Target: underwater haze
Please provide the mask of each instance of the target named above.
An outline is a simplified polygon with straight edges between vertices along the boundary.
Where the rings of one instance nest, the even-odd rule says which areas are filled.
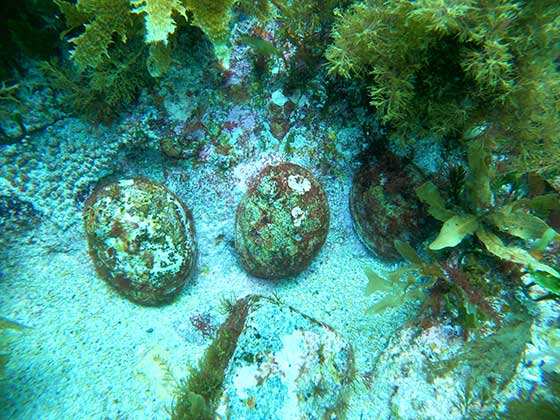
[[[185,420],[363,420],[560,419],[560,4],[554,0],[24,0],[1,5],[0,56],[0,419]]]

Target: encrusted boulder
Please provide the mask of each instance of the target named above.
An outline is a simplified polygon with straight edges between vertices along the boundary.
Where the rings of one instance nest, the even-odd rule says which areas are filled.
[[[172,415],[173,420],[235,419],[256,420],[343,419],[345,414],[348,396],[355,373],[352,346],[329,327],[276,300],[254,295],[243,298],[230,308],[230,316],[220,329],[216,338],[207,351],[204,359],[179,391]]]
[[[156,305],[169,302],[180,292],[192,271],[196,261],[196,247],[192,217],[187,207],[172,193],[161,185],[145,179],[140,178],[112,182],[96,189],[86,202],[83,212],[84,224],[90,254],[99,275],[124,296],[137,303],[148,305]]]
[[[239,204],[236,215],[235,242],[237,252],[246,271],[257,277],[268,279],[279,279],[294,276],[307,268],[324,243],[328,232],[330,215],[326,194],[319,183],[309,171],[293,163],[282,163],[265,167],[260,173]]]
[[[503,402],[511,399],[519,401],[519,393],[536,393],[534,382],[526,379],[542,376],[541,363],[532,364],[528,358],[527,344],[531,342],[532,334],[536,333],[532,318],[522,311],[516,313],[495,331],[466,340],[458,326],[445,325],[432,321],[433,325],[425,330],[408,324],[395,332],[377,358],[373,369],[367,374],[366,385],[370,400],[377,402],[368,414],[370,419],[435,420],[490,418],[501,411]],[[558,418],[553,415],[525,415],[539,411],[534,407],[519,416],[504,416],[499,418]],[[539,346],[547,344],[539,340]]]
[[[350,209],[355,230],[359,238],[367,248],[383,258],[389,260],[398,260],[400,256],[393,244],[396,239],[408,242],[414,245],[420,243],[425,234],[428,218],[422,204],[416,196],[415,190],[422,182],[422,175],[413,167],[404,163],[399,157],[387,152],[372,163],[364,165],[358,170],[353,179],[350,195]]]

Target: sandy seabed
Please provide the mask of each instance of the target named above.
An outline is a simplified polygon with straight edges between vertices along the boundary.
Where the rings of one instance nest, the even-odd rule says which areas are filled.
[[[227,178],[206,182],[215,175],[200,168],[186,183],[171,175],[166,184],[191,208],[195,222],[199,254],[195,273],[175,302],[160,308],[142,307],[129,302],[107,286],[96,274],[88,254],[86,240],[79,220],[63,232],[46,221],[24,239],[2,250],[2,314],[31,328],[12,335],[11,355],[6,374],[9,379],[2,395],[5,419],[165,419],[172,400],[173,382],[165,379],[168,368],[177,379],[187,376],[187,367],[195,364],[209,343],[209,338],[194,328],[192,319],[204,319],[216,328],[225,318],[219,310],[221,299],[251,294],[278,295],[289,305],[332,326],[354,346],[358,372],[371,370],[373,362],[391,335],[406,319],[407,308],[380,316],[365,316],[368,301],[363,292],[367,279],[363,272],[364,266],[375,266],[379,263],[368,254],[353,232],[347,201],[351,177],[321,179],[328,194],[331,211],[331,224],[326,243],[309,268],[297,277],[284,281],[273,283],[248,276],[238,262],[233,244],[236,202],[242,195],[241,188],[232,188]],[[360,407],[352,406],[351,417],[357,419],[369,411],[367,395],[355,395]],[[52,243],[62,245],[53,249]]]
[[[10,332],[10,357],[0,395],[2,408],[1,419],[167,419],[173,396],[174,381],[186,377],[189,366],[194,366],[211,341],[211,334],[225,318],[219,308],[221,299],[253,294],[276,295],[295,308],[330,325],[354,346],[358,372],[371,371],[375,359],[391,335],[406,319],[411,310],[409,306],[377,316],[365,316],[368,300],[363,294],[367,279],[363,272],[365,266],[379,267],[380,263],[367,252],[354,233],[348,206],[352,169],[349,153],[336,174],[322,175],[315,169],[312,153],[298,155],[298,140],[293,141],[296,152],[286,156],[277,152],[278,147],[256,149],[227,170],[219,169],[211,162],[195,166],[165,157],[160,151],[157,137],[147,141],[140,147],[122,143],[122,126],[129,127],[139,117],[126,117],[130,120],[113,129],[95,128],[73,118],[62,119],[27,143],[8,146],[3,150],[3,177],[26,182],[20,196],[30,201],[41,214],[33,228],[10,233],[1,250],[0,299],[1,315],[30,327],[22,332]],[[158,308],[143,307],[129,302],[106,285],[96,274],[89,256],[80,213],[84,198],[74,199],[76,195],[87,196],[76,186],[91,185],[108,173],[118,177],[143,176],[163,184],[177,195],[193,212],[199,255],[194,275],[174,303]],[[294,278],[279,282],[269,282],[251,277],[243,271],[234,250],[234,223],[236,207],[251,178],[268,163],[283,160],[301,164],[314,171],[327,193],[331,212],[330,230],[325,244],[308,269]],[[366,418],[371,409],[366,390],[357,386],[349,414],[351,419]],[[202,320],[209,327],[206,333],[195,327]],[[237,118],[246,122],[242,107]]]
[[[251,294],[276,295],[293,308],[328,324],[353,345],[358,379],[349,403],[348,420],[387,419],[398,409],[379,396],[393,394],[392,382],[378,377],[373,392],[362,379],[371,375],[378,357],[396,331],[415,315],[418,305],[409,302],[378,315],[365,314],[373,298],[363,295],[367,280],[363,269],[368,266],[377,271],[396,268],[375,258],[360,242],[353,229],[348,204],[352,175],[364,141],[356,115],[324,118],[313,107],[322,102],[310,93],[290,98],[296,110],[279,121],[291,127],[282,141],[271,135],[270,102],[287,100],[275,85],[261,93],[264,104],[231,104],[222,99],[208,101],[204,123],[209,127],[211,122],[228,127],[223,133],[237,157],[228,163],[211,148],[200,151],[198,162],[168,158],[160,150],[161,134],[179,133],[210,95],[200,65],[173,72],[160,84],[165,112],[157,109],[145,91],[136,108],[111,127],[99,127],[59,114],[48,128],[15,145],[1,146],[0,186],[14,196],[31,203],[37,211],[36,223],[3,231],[0,252],[0,315],[30,327],[22,331],[8,331],[10,357],[0,389],[0,418],[14,420],[44,419],[145,420],[168,419],[176,382],[188,375],[188,368],[196,365],[225,316],[220,310],[221,300]],[[193,212],[198,248],[198,261],[192,277],[174,303],[156,308],[139,306],[118,295],[97,276],[89,256],[81,218],[83,203],[97,182],[107,176],[120,179],[141,176],[160,182],[177,195]],[[236,208],[250,181],[266,164],[288,160],[311,170],[327,192],[331,213],[330,230],[325,244],[308,269],[294,278],[278,282],[259,280],[244,273],[234,250],[234,224]],[[418,164],[435,171],[439,151],[429,146],[411,151]],[[412,386],[417,400],[431,401],[433,388]],[[316,137],[328,133],[333,149],[316,149]],[[443,419],[460,418],[457,411],[452,415],[446,408],[432,407]],[[398,411],[403,418],[415,418],[414,407]],[[330,170],[324,171],[324,161],[331,162]]]

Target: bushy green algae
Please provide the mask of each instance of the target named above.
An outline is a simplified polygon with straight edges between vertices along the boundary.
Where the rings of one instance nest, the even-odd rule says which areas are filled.
[[[407,242],[395,241],[395,248],[408,264],[397,270],[381,276],[369,269],[365,271],[370,281],[366,289],[366,295],[382,290],[389,293],[370,308],[369,312],[377,313],[401,304],[403,300],[424,299],[435,291],[442,293],[448,306],[454,306],[465,328],[476,328],[486,318],[498,320],[497,312],[485,301],[487,288],[475,284],[477,278],[487,270],[480,272],[486,257],[499,258],[506,264],[513,263],[530,272],[534,281],[550,293],[545,298],[557,298],[560,285],[560,274],[554,264],[549,264],[545,257],[555,251],[553,246],[560,238],[559,234],[545,222],[546,218],[560,203],[560,195],[552,193],[511,201],[499,196],[503,180],[497,179],[490,153],[479,138],[470,141],[468,149],[468,168],[462,176],[462,187],[454,186],[460,192],[444,194],[429,180],[416,189],[419,199],[427,205],[429,214],[443,223],[438,236],[428,246],[432,258],[421,257]],[[417,281],[419,277],[430,280],[422,282]],[[467,239],[472,235],[478,239],[473,241]]]
[[[162,45],[166,47],[177,26],[181,22],[181,18],[190,20],[194,25],[200,27],[214,44],[217,54],[229,35],[229,22],[234,1],[230,0],[213,1],[209,0],[103,0],[79,0],[76,4],[63,0],[54,0],[66,17],[68,28],[65,34],[73,32],[78,29],[84,29],[79,35],[70,38],[70,42],[75,46],[71,53],[72,59],[80,70],[90,67],[94,68],[103,63],[110,54],[110,47],[114,43],[113,36],[118,37],[123,42],[142,33],[134,26],[135,15],[140,15],[144,18],[143,33],[147,45]]]
[[[556,61],[560,50],[560,5],[557,1],[453,0],[434,1],[382,0],[369,0],[355,3],[346,11],[338,15],[333,31],[334,41],[326,52],[331,72],[349,78],[362,78],[368,82],[371,102],[377,109],[381,120],[390,125],[393,135],[403,142],[410,142],[417,135],[449,136],[458,138],[473,127],[485,126],[490,134],[509,156],[509,169],[518,172],[554,170],[560,149],[560,75]]]
[[[491,157],[483,142],[478,139],[470,142],[468,150],[469,175],[465,183],[463,206],[447,206],[434,184],[428,181],[417,189],[417,194],[422,201],[427,204],[429,213],[443,223],[439,235],[429,246],[432,251],[458,246],[468,235],[475,235],[489,253],[502,259],[526,266],[530,271],[547,273],[559,282],[560,274],[557,270],[532,256],[529,251],[543,251],[553,242],[559,239],[560,235],[542,219],[533,213],[537,210],[546,214],[557,208],[560,202],[560,194],[548,194],[528,199],[499,204],[493,189],[494,166],[490,164]],[[504,243],[498,235],[500,232],[533,244],[530,250]],[[494,185],[496,191],[502,185]]]
[[[226,46],[229,35],[229,24],[234,1],[188,0],[80,0],[74,3],[63,0],[54,0],[66,19],[67,28],[60,36],[67,37],[70,48],[69,54],[73,67],[68,66],[66,62],[60,64],[52,62],[43,66],[53,86],[63,92],[62,102],[68,111],[86,115],[97,122],[107,123],[117,116],[119,112],[131,105],[139,90],[165,74],[171,65],[171,55],[178,26],[185,27],[186,22],[201,29],[213,43],[215,55],[227,62],[229,50]]]

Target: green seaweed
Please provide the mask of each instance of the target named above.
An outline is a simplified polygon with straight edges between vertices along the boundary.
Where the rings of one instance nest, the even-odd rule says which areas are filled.
[[[229,24],[232,17],[235,0],[187,0],[185,2],[187,9],[191,11],[194,15],[193,24],[201,29],[208,37],[212,43],[217,57],[225,68],[229,68]]]
[[[79,72],[72,68],[56,61],[42,63],[41,67],[51,86],[61,91],[60,102],[65,111],[74,114],[83,115],[88,119],[97,122],[107,123],[111,121],[134,102],[140,89],[152,81],[146,69],[145,61],[146,51],[141,48],[135,51],[134,43],[115,46],[112,58],[106,60],[94,69],[89,69]]]
[[[63,103],[68,110],[92,116],[96,121],[108,122],[122,110],[131,104],[140,88],[147,86],[151,81],[149,76],[156,79],[162,76],[170,69],[174,35],[178,26],[185,27],[185,21],[200,28],[213,43],[215,53],[226,68],[228,57],[229,24],[234,2],[230,0],[217,1],[205,0],[78,0],[75,4],[65,0],[54,0],[66,19],[67,28],[60,36],[68,38],[71,45],[70,58],[75,68],[71,69],[64,65],[45,65],[53,86],[63,91]]]
[[[539,208],[542,213],[547,213],[546,208],[552,209],[560,204],[560,196],[556,194],[549,194],[522,201],[507,202],[498,204],[492,189],[493,168],[491,164],[491,157],[482,139],[470,140],[468,151],[468,159],[469,173],[465,183],[464,197],[461,201],[465,205],[450,207],[446,205],[439,190],[429,181],[418,188],[417,193],[420,200],[427,204],[429,213],[443,223],[438,236],[429,246],[432,251],[458,246],[467,236],[475,235],[482,244],[488,253],[502,259],[525,266],[531,271],[548,274],[547,281],[541,280],[542,285],[552,293],[557,293],[560,274],[557,270],[534,256],[530,251],[544,250],[553,242],[559,240],[560,235],[538,216],[530,212],[532,208]],[[533,241],[533,248],[529,250],[504,242],[500,236],[505,234],[528,242]]]
[[[128,0],[80,0],[75,4],[62,0],[54,0],[66,17],[69,32],[84,24],[84,32],[68,41],[76,46],[71,52],[71,56],[78,69],[82,71],[89,67],[95,68],[102,63],[109,54],[109,48],[113,41],[113,35],[117,35],[124,44],[130,35],[133,22],[129,13],[130,4]]]
[[[254,298],[239,299],[232,307],[230,301],[225,305],[229,312],[229,317],[220,328],[215,339],[207,350],[204,357],[199,363],[197,368],[191,369],[188,379],[181,381],[176,392],[176,399],[171,410],[171,419],[176,420],[212,420],[222,391],[222,386],[225,376],[225,370],[236,347],[238,338],[242,331],[250,305],[254,305]]]
[[[403,301],[418,300],[424,301],[419,313],[424,313],[430,307],[437,312],[446,311],[456,317],[466,333],[481,326],[481,321],[492,320],[498,326],[502,319],[486,298],[498,294],[483,280],[488,272],[496,268],[495,256],[505,263],[515,263],[508,268],[503,263],[497,266],[512,272],[508,275],[520,276],[523,269],[531,274],[532,282],[525,286],[526,291],[537,284],[549,293],[534,300],[555,299],[560,298],[560,272],[546,258],[548,254],[552,254],[560,239],[560,235],[544,221],[560,205],[560,195],[552,193],[523,198],[499,195],[505,179],[495,177],[491,154],[486,149],[483,139],[474,139],[469,142],[467,171],[459,177],[463,179],[459,197],[451,193],[446,196],[429,180],[417,189],[418,198],[427,205],[429,214],[443,223],[437,238],[430,243],[427,252],[430,258],[423,258],[408,244],[395,240],[395,248],[407,262],[403,267],[393,272],[378,274],[367,268],[366,273],[369,280],[366,290],[367,295],[380,291],[386,294],[367,310],[371,313],[379,313],[389,308],[401,305]],[[492,282],[499,289],[507,290],[507,284]],[[479,240],[466,240],[470,236]]]
[[[423,300],[426,296],[428,290],[433,287],[437,280],[446,276],[443,269],[438,263],[425,262],[408,243],[397,240],[394,241],[395,248],[404,259],[408,261],[406,265],[398,270],[386,273],[382,277],[369,268],[365,268],[365,273],[369,280],[365,290],[367,296],[379,291],[386,292],[385,296],[376,303],[368,308],[367,313],[380,313],[391,307],[395,307],[400,305],[405,301],[410,301],[415,299],[419,299]],[[430,279],[428,282],[421,283],[417,282],[419,277],[424,277]]]
[[[422,318],[428,322],[429,317],[435,318],[445,312],[450,315],[462,326],[465,336],[481,327],[485,321],[491,320],[500,325],[500,317],[489,303],[486,297],[496,295],[503,291],[499,284],[486,284],[484,279],[489,267],[481,256],[473,254],[455,255],[439,260],[436,255],[431,254],[431,258],[421,257],[409,243],[395,240],[395,248],[407,263],[395,271],[378,274],[366,267],[365,272],[369,280],[365,290],[366,295],[382,292],[382,297],[367,309],[367,313],[379,314],[390,308],[400,307],[403,303],[416,300],[422,302],[419,311],[418,318]]]
[[[346,78],[364,79],[368,83],[371,104],[375,106],[382,121],[390,126],[392,136],[400,142],[411,143],[416,136],[433,135],[438,138],[449,137],[459,138],[474,127],[484,126],[507,156],[507,170],[518,173],[554,171],[556,167],[556,157],[560,152],[560,73],[556,62],[560,48],[560,6],[557,1],[453,0],[432,1],[384,0],[368,0],[355,3],[344,12],[338,12],[333,31],[333,41],[326,51],[330,72]]]
[[[229,22],[231,18],[234,0],[213,1],[207,0],[78,0],[76,4],[63,0],[54,0],[66,18],[68,29],[62,35],[82,31],[78,35],[70,38],[69,42],[75,45],[70,55],[80,72],[88,68],[96,68],[105,62],[106,58],[111,56],[111,50],[116,38],[124,43],[142,33],[135,26],[135,16],[142,16],[144,21],[144,36],[146,45],[159,44],[150,56],[152,61],[152,67],[166,68],[165,63],[157,61],[163,58],[162,49],[167,47],[170,38],[174,33],[181,18],[190,20],[192,25],[197,26],[209,37],[213,44],[217,55],[227,67],[227,44],[229,36]],[[162,73],[155,71],[154,76],[158,77]]]

